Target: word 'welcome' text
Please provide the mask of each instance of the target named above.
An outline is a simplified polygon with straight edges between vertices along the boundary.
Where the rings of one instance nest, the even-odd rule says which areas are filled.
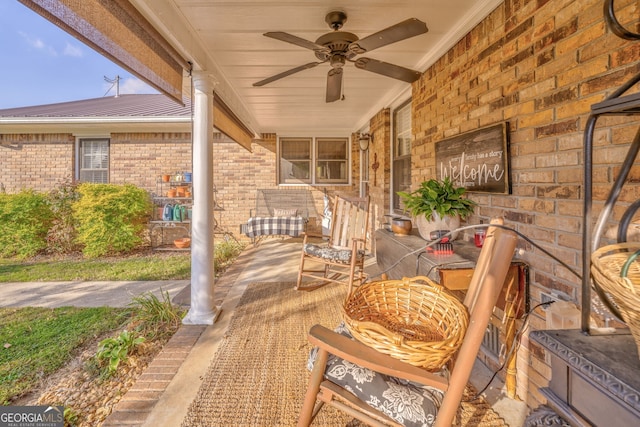
[[[502,159],[503,153],[502,149],[496,151],[484,152],[467,155],[464,151],[460,156],[449,159],[447,165],[444,161],[439,164],[441,178],[449,177],[454,183],[467,187],[486,184],[490,182],[497,182],[501,180],[505,172],[501,163],[493,163],[489,161],[496,158]],[[478,163],[471,165],[467,162],[478,162]]]

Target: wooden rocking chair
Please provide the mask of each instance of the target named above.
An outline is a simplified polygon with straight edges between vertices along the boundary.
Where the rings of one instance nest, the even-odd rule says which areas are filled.
[[[362,283],[365,277],[364,272],[365,250],[368,230],[369,198],[346,198],[335,195],[329,236],[323,236],[328,239],[327,243],[321,244],[316,244],[309,242],[308,237],[315,237],[305,232],[296,289],[300,289],[303,277],[309,277],[321,281],[314,283],[314,287],[331,282],[348,284],[347,296],[351,291],[354,282]],[[315,265],[311,267],[307,266],[308,261]],[[322,264],[322,268],[318,270],[318,264]]]
[[[318,347],[318,353],[316,358],[298,423],[299,427],[309,425],[323,405],[327,403],[372,426],[401,426],[404,425],[370,406],[345,389],[325,378],[327,363],[330,354],[363,368],[403,380],[407,380],[439,390],[444,394],[438,408],[434,408],[435,427],[451,426],[458,409],[493,310],[504,282],[515,248],[517,237],[515,233],[501,228],[489,227],[486,239],[479,257],[464,303],[470,314],[469,324],[461,345],[456,355],[449,379],[393,358],[355,340],[339,334],[320,325],[313,326],[309,333],[309,340],[311,344]],[[503,222],[495,219],[494,224]],[[366,387],[365,383],[357,387]]]

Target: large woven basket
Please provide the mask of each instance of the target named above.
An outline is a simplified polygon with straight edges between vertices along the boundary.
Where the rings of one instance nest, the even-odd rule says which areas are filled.
[[[598,286],[611,297],[611,301],[615,304],[632,334],[640,355],[640,257],[636,258],[635,252],[640,250],[640,242],[626,242],[605,246],[594,251],[591,257],[592,261],[591,268],[592,277]],[[623,269],[627,271],[623,274]]]
[[[413,365],[432,371],[439,370],[448,362],[461,345],[468,325],[468,313],[466,307],[441,286],[424,277],[415,277],[398,280],[390,280],[365,283],[354,290],[344,303],[343,312],[345,324],[356,339],[381,352]]]

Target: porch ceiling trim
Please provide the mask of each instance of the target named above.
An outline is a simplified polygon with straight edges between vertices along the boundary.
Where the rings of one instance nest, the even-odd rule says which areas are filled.
[[[191,66],[161,35],[128,0],[18,0],[23,4],[121,66],[133,73],[161,92],[183,105],[182,94],[183,69],[190,71]]]

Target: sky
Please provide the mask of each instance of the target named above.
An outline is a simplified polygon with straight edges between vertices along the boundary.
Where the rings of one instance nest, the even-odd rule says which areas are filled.
[[[116,95],[114,84],[106,81],[104,77],[113,80],[120,75],[120,94],[145,93],[159,93],[144,82],[15,0],[0,0],[0,109],[48,104]]]

